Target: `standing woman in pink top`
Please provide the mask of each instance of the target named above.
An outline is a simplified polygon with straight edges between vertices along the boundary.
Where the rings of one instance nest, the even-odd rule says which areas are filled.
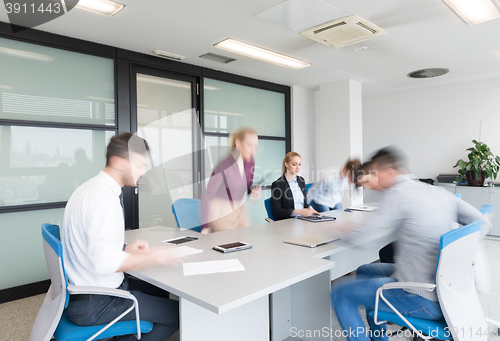
[[[231,152],[213,171],[202,199],[202,233],[215,232],[239,228],[252,225],[246,208],[245,203],[249,194],[255,198],[260,197],[261,187],[252,187],[255,167],[254,157],[255,151],[258,145],[258,137],[256,131],[250,127],[242,127],[230,133],[230,140]]]

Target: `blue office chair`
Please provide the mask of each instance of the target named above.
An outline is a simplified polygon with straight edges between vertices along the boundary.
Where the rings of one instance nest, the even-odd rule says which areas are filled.
[[[480,243],[474,259],[474,279],[477,291],[481,294],[489,294],[491,290],[491,286],[490,285],[491,279],[489,275],[489,267],[485,249],[483,244]],[[479,208],[479,211],[491,222],[493,221],[493,217],[495,209],[495,204],[486,204]],[[497,335],[500,334],[500,321],[493,320],[486,317],[486,321],[494,325],[498,328]],[[485,232],[488,233],[489,231]]]
[[[180,198],[175,201],[172,205],[172,210],[179,228],[189,229],[197,232],[201,232],[202,228],[201,223],[201,201],[198,199],[184,198]]]
[[[306,193],[307,193],[309,189],[313,186],[314,186],[314,183],[309,183],[305,185],[305,187]]]
[[[315,183],[309,183],[305,185],[306,194],[308,193],[309,189],[315,185]],[[313,209],[317,211],[318,210],[313,201],[312,200],[309,204]]]
[[[493,216],[495,208],[495,205],[493,204],[487,204],[480,207],[479,210],[488,220],[492,221]]]
[[[456,193],[455,196],[460,199],[461,199],[462,195],[461,193]]]
[[[268,198],[264,200],[264,203],[265,207],[268,217],[268,218],[264,219],[268,222],[276,221],[276,219],[272,212],[271,202],[271,198]]]
[[[459,332],[464,329],[487,331],[487,323],[474,284],[473,261],[481,236],[481,221],[477,221],[467,225],[450,231],[441,236],[439,253],[434,284],[428,283],[415,283],[395,282],[386,284],[377,290],[375,309],[368,314],[373,317],[376,324],[381,324],[387,321],[412,329],[420,338],[427,340],[434,338],[442,340],[452,339],[458,341],[471,340],[466,333]],[[413,289],[431,291],[436,290],[439,302],[444,316],[443,320],[428,320],[408,317],[404,316],[391,305],[383,295],[383,291],[392,289]],[[394,312],[393,313],[378,311],[378,306],[380,297]]]
[[[64,268],[63,249],[60,240],[59,226],[50,224],[42,224],[42,230],[43,244],[46,261],[49,270],[51,285],[37,316],[31,332],[30,341],[49,341],[53,335],[55,341],[84,341],[97,340],[136,333],[137,340],[141,338],[141,334],[151,332],[153,324],[147,321],[140,321],[138,303],[135,297],[129,292],[124,290],[96,287],[85,287],[69,286]],[[76,325],[71,322],[63,311],[69,303],[69,294],[92,294],[114,296],[132,300],[133,305],[110,324],[89,327]],[[136,321],[116,322],[134,309],[136,313]]]

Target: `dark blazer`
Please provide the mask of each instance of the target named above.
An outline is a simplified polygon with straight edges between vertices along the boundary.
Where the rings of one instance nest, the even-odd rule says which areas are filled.
[[[284,174],[281,177],[272,183],[271,202],[272,212],[274,216],[278,220],[286,219],[290,217],[294,209],[294,203],[292,191]],[[305,185],[305,180],[301,177],[297,175],[297,180],[300,187],[304,196],[304,208],[310,207],[307,203]]]

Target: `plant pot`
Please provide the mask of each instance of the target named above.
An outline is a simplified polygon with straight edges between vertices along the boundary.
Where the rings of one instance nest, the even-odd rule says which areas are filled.
[[[466,178],[469,186],[471,186],[482,187],[484,184],[486,172],[483,170],[482,172],[481,170],[479,181],[476,177],[476,175],[474,171],[466,171]]]

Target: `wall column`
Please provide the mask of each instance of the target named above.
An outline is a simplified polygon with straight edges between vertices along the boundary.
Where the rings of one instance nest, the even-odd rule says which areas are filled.
[[[316,153],[315,157],[316,163],[316,170],[315,175],[332,167],[339,169],[345,162],[349,158],[357,158],[361,159],[363,154],[362,133],[362,83],[352,80],[341,81],[320,85],[319,90],[318,108],[316,119]],[[353,189],[348,197],[343,199],[343,206],[349,206],[362,203],[362,199]],[[318,180],[315,176],[314,181]]]

